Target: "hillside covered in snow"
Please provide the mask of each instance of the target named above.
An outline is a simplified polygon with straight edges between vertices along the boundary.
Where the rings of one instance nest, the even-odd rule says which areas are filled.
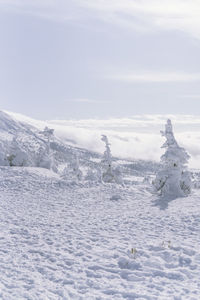
[[[0,112],[0,165],[3,166],[9,165],[9,160],[6,158],[11,155],[15,155],[17,156],[13,164],[19,166],[43,167],[43,161],[46,154],[47,140],[43,132],[44,128],[50,123],[35,120],[16,114],[4,112]],[[79,147],[75,145],[75,141],[65,138],[62,139],[59,129],[54,135],[50,142],[50,148],[51,148],[55,164],[58,169],[58,171],[75,159],[77,155],[84,173],[92,170],[96,170],[104,152],[102,150],[102,154]],[[146,160],[138,160],[133,158],[130,160],[122,160],[115,158],[116,164],[120,164],[122,169],[124,168],[130,173],[143,173],[143,171],[150,172],[154,171],[158,167],[158,163]],[[102,147],[103,144],[101,141],[101,135],[99,134],[99,140]]]
[[[0,299],[7,300],[26,299],[37,300],[49,299],[56,300],[64,299],[101,300],[119,299],[178,300],[198,300],[200,296],[200,248],[199,244],[200,228],[200,211],[199,170],[191,172],[193,187],[190,195],[172,200],[162,198],[153,191],[151,183],[159,167],[159,163],[142,160],[129,160],[113,158],[113,166],[120,169],[124,184],[117,184],[116,182],[106,183],[99,180],[98,171],[103,156],[98,153],[78,147],[54,134],[49,143],[44,133],[45,123],[34,123],[16,118],[11,114],[0,112],[0,119],[0,230],[0,264],[1,268],[0,285]],[[47,149],[51,152],[56,170],[45,168],[42,164]],[[72,170],[72,163],[78,157],[82,177],[78,181]],[[11,157],[13,149],[17,149],[19,166],[14,164],[15,157]],[[63,176],[63,169],[68,173]]]

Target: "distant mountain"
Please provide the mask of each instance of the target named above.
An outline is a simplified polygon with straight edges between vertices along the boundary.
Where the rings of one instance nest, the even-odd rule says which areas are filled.
[[[8,162],[6,158],[10,153],[11,149],[14,151],[13,147],[17,147],[16,144],[27,154],[28,161],[24,162],[24,166],[29,166],[38,167],[37,156],[41,151],[45,151],[47,141],[45,137],[38,128],[26,122],[18,120],[14,117],[5,112],[0,111],[0,165],[8,165]],[[50,143],[51,149],[54,153],[55,160],[57,165],[64,164],[70,161],[77,155],[79,156],[81,161],[83,165],[90,165],[94,166],[96,164],[94,160],[89,162],[90,158],[95,159],[101,158],[98,154],[82,149],[71,146],[62,141],[58,138],[54,136]],[[13,145],[13,139],[16,139],[16,142],[14,146]]]
[[[46,147],[47,141],[45,137],[41,132],[42,125],[46,123],[38,120],[39,126],[37,127],[33,125],[37,125],[37,121],[24,116],[17,115],[17,119],[14,113],[9,113],[0,111],[0,165],[5,166],[10,164],[7,157],[18,152],[18,160],[16,165],[23,166],[41,167],[41,155],[45,156]],[[89,169],[93,170],[98,168],[101,159],[101,155],[97,153],[84,149],[69,145],[65,138],[64,141],[56,136],[50,141],[50,147],[54,157],[55,163],[58,168],[62,168],[62,166],[67,165],[77,157],[78,155],[82,169]],[[123,171],[129,174],[142,175],[145,173],[152,173],[158,168],[158,164],[150,161],[137,160],[127,161],[114,158],[115,164],[120,166]]]

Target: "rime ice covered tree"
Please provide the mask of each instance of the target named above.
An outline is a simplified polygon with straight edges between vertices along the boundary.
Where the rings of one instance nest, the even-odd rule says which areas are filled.
[[[101,141],[102,140],[105,144],[106,151],[105,149],[103,156],[102,163],[106,165],[106,166],[110,166],[111,168],[112,162],[112,157],[110,147],[110,142],[109,144],[108,139],[106,135],[102,135]]]
[[[161,157],[161,162],[162,166],[161,170],[157,173],[155,181],[153,182],[155,189],[159,192],[161,196],[165,197],[174,198],[187,196],[191,190],[191,181],[189,171],[188,173],[186,165],[188,161],[189,156],[185,149],[179,146],[174,136],[172,127],[171,120],[167,120],[167,124],[165,126],[165,131],[161,131],[162,136],[166,137],[166,141],[162,147],[166,149],[165,153]]]
[[[102,180],[105,182],[113,182],[114,180],[114,174],[112,168],[112,157],[110,147],[110,143],[109,145],[108,139],[106,135],[102,135],[101,141],[102,140],[105,144],[105,148],[106,148],[104,152],[103,157],[101,162],[103,171],[102,174]]]
[[[54,160],[54,154],[52,150],[51,149],[50,143],[54,136],[54,129],[51,129],[47,127],[45,127],[43,131],[39,132],[45,137],[45,149],[41,148],[39,152],[39,164],[38,162],[39,167],[48,168],[46,169],[51,169],[56,172],[57,170]]]
[[[115,170],[113,169],[112,164],[112,157],[110,148],[110,144],[106,135],[102,135],[101,141],[102,140],[105,144],[105,148],[106,148],[104,152],[103,157],[101,162],[103,171],[102,174],[102,181],[109,183],[114,182],[118,183],[119,184],[123,184],[121,177],[121,174],[119,168],[118,168]]]
[[[46,137],[47,141],[46,150],[47,150],[47,154],[51,153],[50,152],[50,142],[54,135],[54,129],[51,129],[47,127],[45,127],[43,131],[39,132],[42,134]]]

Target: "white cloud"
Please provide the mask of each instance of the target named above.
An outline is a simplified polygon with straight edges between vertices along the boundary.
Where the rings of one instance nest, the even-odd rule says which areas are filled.
[[[200,73],[196,73],[172,72],[158,72],[146,71],[142,72],[140,71],[138,72],[120,73],[116,74],[116,71],[114,74],[108,75],[107,74],[106,78],[119,81],[131,82],[135,82],[139,83],[140,82],[156,82],[160,83],[165,82],[184,82],[199,81],[200,79]]]
[[[200,99],[200,94],[187,94],[185,95],[180,95],[179,98],[185,98],[196,99]]]
[[[57,22],[76,21],[81,19],[85,16],[82,12],[83,8],[76,4],[76,0],[73,1],[69,0],[0,0],[0,8],[5,10],[15,12],[13,13],[26,14],[31,15]]]
[[[200,39],[200,0],[162,0],[164,1],[156,0],[74,0],[0,0],[0,6],[9,9],[14,9],[26,13],[37,15],[44,18],[52,19],[58,21],[74,20],[99,19],[105,22],[139,31],[145,31],[178,30]]]
[[[98,100],[86,98],[76,98],[72,99],[68,99],[64,101],[66,102],[70,102],[85,103],[89,103],[93,104],[97,103],[101,103],[105,102],[103,103],[107,102],[106,103],[109,101],[102,100]]]
[[[139,0],[141,1],[133,0],[81,0],[78,2],[98,12],[98,16],[108,22],[112,22],[127,26],[131,28],[139,29],[148,31],[151,30],[179,30],[196,37],[196,38],[200,38],[200,0],[194,0],[187,1],[181,0],[167,0],[162,1],[158,0]]]

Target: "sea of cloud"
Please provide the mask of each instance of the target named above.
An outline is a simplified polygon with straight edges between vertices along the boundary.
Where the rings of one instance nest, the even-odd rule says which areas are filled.
[[[166,139],[160,135],[160,130],[164,130],[165,124],[169,117],[172,121],[175,137],[179,145],[183,147],[187,150],[191,157],[189,164],[190,168],[200,168],[200,116],[188,115],[137,115],[130,118],[122,118],[118,119],[114,118],[108,119],[62,120],[40,121],[36,120],[18,114],[14,114],[9,112],[12,116],[21,121],[27,122],[41,129],[45,126],[55,129],[55,135],[71,145],[76,146],[100,153],[103,153],[104,149],[104,144],[101,140],[101,135],[106,134],[111,145],[111,149],[113,156],[119,157],[123,159],[141,159],[159,161],[160,157],[164,151],[161,147]]]

